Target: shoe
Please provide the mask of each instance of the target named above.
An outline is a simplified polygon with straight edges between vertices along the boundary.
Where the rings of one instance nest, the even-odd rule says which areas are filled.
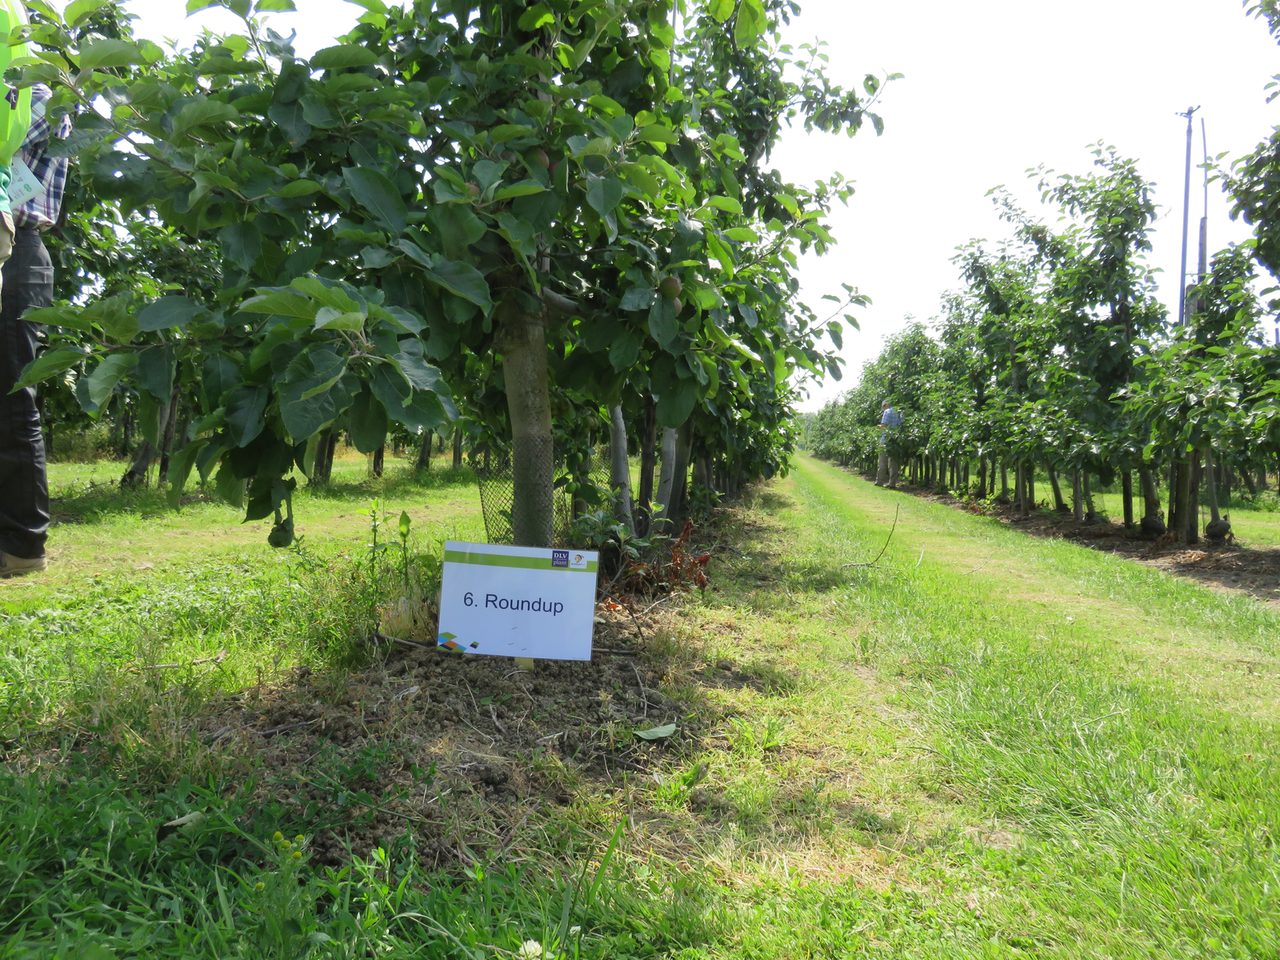
[[[12,576],[43,571],[47,568],[46,556],[30,559],[22,558],[0,551],[0,578],[7,578]]]

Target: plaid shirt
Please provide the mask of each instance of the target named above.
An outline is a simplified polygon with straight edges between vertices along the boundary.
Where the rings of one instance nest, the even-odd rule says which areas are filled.
[[[48,157],[47,151],[51,137],[64,139],[72,133],[73,124],[70,116],[62,116],[55,130],[46,117],[47,104],[52,95],[51,89],[42,83],[32,86],[32,122],[27,135],[17,155],[26,165],[44,188],[43,192],[14,207],[14,221],[17,228],[33,228],[44,232],[57,223],[65,190],[69,162],[67,158]]]

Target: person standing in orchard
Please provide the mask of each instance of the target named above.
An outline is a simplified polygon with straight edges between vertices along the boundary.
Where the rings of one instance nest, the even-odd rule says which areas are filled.
[[[885,486],[889,489],[896,489],[899,467],[897,459],[890,455],[888,445],[892,432],[902,424],[902,416],[886,399],[882,404],[882,416],[880,424],[879,459],[875,486]]]
[[[40,235],[57,222],[65,186],[67,161],[46,156],[50,138],[55,132],[44,113],[52,91],[44,85],[20,91],[11,89],[0,108],[0,221],[0,257],[4,262],[0,285],[0,578],[46,569],[44,546],[50,521],[44,440],[33,387],[12,391],[26,365],[36,358],[37,326],[20,318],[28,308],[48,306],[52,301],[53,267]],[[0,36],[7,37],[16,26],[27,22],[23,9],[12,0],[0,0]],[[28,46],[0,44],[0,71],[14,58],[30,54]],[[64,138],[70,131],[70,119],[63,116],[55,133]]]

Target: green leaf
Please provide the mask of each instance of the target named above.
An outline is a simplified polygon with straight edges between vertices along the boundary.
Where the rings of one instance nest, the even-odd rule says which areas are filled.
[[[530,179],[526,179],[513,184],[500,187],[493,196],[497,200],[504,200],[544,192],[547,188],[536,181]]]
[[[609,361],[615,371],[623,371],[632,368],[638,360],[640,348],[640,339],[633,333],[627,332],[615,340],[609,350]]]
[[[330,129],[340,126],[342,122],[341,117],[333,111],[327,103],[319,97],[311,94],[306,94],[298,101],[302,108],[302,113],[304,120],[315,128]]]
[[[346,44],[320,49],[311,59],[311,65],[314,69],[335,70],[373,65],[378,62],[377,54],[366,47],[353,44]]]
[[[186,104],[173,120],[172,136],[176,139],[199,127],[214,123],[233,122],[239,118],[239,111],[229,104],[211,100],[198,100]]]
[[[312,127],[305,119],[302,105],[295,101],[288,102],[273,102],[268,111],[269,119],[284,131],[293,147],[299,146],[307,141],[312,132]]]
[[[399,191],[388,177],[376,169],[365,167],[343,168],[344,180],[357,201],[394,234],[402,234],[407,224],[407,206]]]
[[[735,44],[740,48],[752,46],[764,33],[767,27],[767,21],[763,3],[759,0],[742,0],[735,20],[734,35]]]
[[[172,395],[176,364],[173,348],[166,346],[149,347],[138,355],[137,378],[139,387],[148,392],[161,401],[168,402]]]
[[[737,242],[757,242],[759,238],[755,231],[749,228],[743,227],[733,227],[723,231],[723,236],[727,239]]]
[[[661,182],[644,167],[636,163],[623,163],[618,165],[619,169],[630,183],[644,192],[648,196],[656,199],[661,195],[662,189]]]
[[[65,23],[70,26],[76,26],[82,18],[86,18],[94,12],[106,5],[111,0],[72,0],[66,7],[63,16]]]
[[[696,381],[690,378],[677,381],[659,397],[656,407],[657,420],[663,427],[678,428],[684,424],[692,412],[698,398]]]
[[[23,369],[21,376],[17,382],[16,387],[23,388],[33,386],[69,369],[85,359],[87,354],[82,347],[63,346],[45,351]]]
[[[257,0],[254,10],[254,14],[260,14],[266,12],[296,12],[296,7],[293,0]]]
[[[462,259],[468,257],[468,247],[482,239],[487,231],[485,224],[477,217],[468,204],[438,204],[429,211],[428,218],[435,235],[439,237],[445,256],[451,259]]]
[[[311,180],[302,179],[292,181],[276,192],[282,198],[291,199],[309,195],[324,190],[323,185]]]
[[[363,268],[367,270],[373,270],[385,268],[399,259],[398,255],[385,247],[377,247],[370,245],[361,250]]]
[[[423,271],[426,277],[448,291],[487,310],[493,306],[488,284],[483,275],[473,265],[455,261],[432,259]],[[422,250],[410,241],[402,240],[399,246],[421,263],[426,255]]]
[[[709,234],[705,237],[709,251],[721,264],[727,275],[732,276],[736,270],[736,265],[731,250],[726,244],[713,234]]]
[[[403,341],[401,351],[391,358],[411,387],[417,390],[447,393],[441,372],[435,367],[427,363],[424,358],[422,341],[417,339]]]
[[[203,366],[201,386],[204,392],[206,412],[211,412],[222,405],[222,397],[240,381],[239,370],[231,359],[223,355],[218,355],[208,358]]]
[[[108,402],[121,378],[133,370],[137,362],[137,357],[132,354],[111,354],[104,358],[87,378],[87,394],[95,406],[100,409]]]
[[[182,495],[197,455],[208,442],[207,438],[201,438],[185,445],[182,449],[172,455],[168,472],[169,488],[166,495],[171,509],[180,509]]]
[[[246,219],[230,224],[222,229],[220,236],[227,259],[246,272],[252,269],[262,252],[262,235],[255,223]]]
[[[305,441],[344,410],[351,399],[345,390],[335,390],[346,371],[346,360],[327,346],[316,346],[299,355],[289,367],[289,380],[280,390],[280,414],[286,429],[295,442]]]
[[[398,532],[402,539],[407,539],[411,531],[412,519],[407,511],[403,511],[399,519]]]
[[[142,438],[153,445],[159,447],[161,440],[163,427],[162,418],[168,412],[166,408],[167,404],[148,392],[141,392],[136,399],[136,417],[138,430]]]
[[[742,206],[740,202],[729,197],[721,196],[718,195],[709,197],[706,202],[709,206],[737,215],[741,215],[742,211]]]
[[[386,409],[367,387],[356,396],[349,412],[349,427],[352,441],[359,452],[365,454],[373,453],[385,443],[388,429],[388,418]]]
[[[363,298],[358,300],[353,297],[354,289],[341,282],[325,281],[315,277],[297,277],[291,282],[290,286],[322,304],[336,308],[342,312],[363,310]]]
[[[280,290],[251,298],[241,305],[240,310],[247,313],[285,316],[309,320],[313,320],[317,314],[317,303],[291,290]]]
[[[85,44],[80,50],[79,65],[82,70],[114,68],[144,63],[145,59],[137,45],[122,40],[112,39],[102,39]]]
[[[620,180],[611,175],[599,176],[592,174],[587,174],[588,183],[586,193],[586,201],[601,217],[605,217],[618,205],[624,194],[624,189]]]
[[[264,426],[263,416],[269,396],[269,391],[265,386],[241,385],[233,390],[227,397],[225,415],[230,436],[237,447],[243,448],[257,438]]]
[[[623,295],[618,308],[627,311],[638,311],[650,308],[657,297],[656,291],[650,287],[641,285],[630,287]]]
[[[544,3],[537,3],[526,10],[518,20],[518,25],[521,30],[533,32],[541,27],[555,22],[555,18]]]
[[[166,296],[150,304],[139,313],[137,319],[137,328],[139,332],[148,332],[173,328],[185,328],[194,318],[207,311],[204,306],[183,296]]]
[[[649,741],[653,741],[669,737],[675,733],[678,726],[674,723],[669,724],[645,730],[638,730],[634,731],[635,735],[640,738]]]
[[[327,330],[363,330],[367,318],[364,313],[356,311],[342,311],[330,306],[323,306],[317,313],[313,331]]]
[[[649,325],[650,331],[654,338],[664,349],[669,347],[679,334],[680,330],[674,302],[665,298],[657,298],[652,305],[649,312]]]
[[[733,14],[735,6],[736,0],[710,0],[707,9],[709,15],[719,23],[724,23]]]
[[[616,101],[609,97],[602,94],[597,94],[588,98],[586,102],[600,111],[606,116],[610,118],[615,118],[621,116],[626,113],[625,109]]]
[[[636,134],[636,139],[647,142],[658,142],[666,144],[675,144],[679,142],[679,136],[678,132],[666,126],[659,124],[649,124],[639,129]]]

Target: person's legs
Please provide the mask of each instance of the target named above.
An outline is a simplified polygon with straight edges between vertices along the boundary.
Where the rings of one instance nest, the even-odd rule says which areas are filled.
[[[33,387],[9,393],[25,366],[36,357],[38,327],[18,318],[30,307],[48,306],[52,299],[53,266],[37,231],[22,230],[14,240],[12,255],[4,266],[0,288],[0,554],[0,576],[43,568],[45,542],[50,519],[44,441]]]
[[[875,485],[883,485],[888,482],[889,472],[889,459],[886,448],[882,446],[879,452],[879,457]]]
[[[891,489],[896,488],[899,472],[899,461],[891,456],[888,460],[888,487]]]

